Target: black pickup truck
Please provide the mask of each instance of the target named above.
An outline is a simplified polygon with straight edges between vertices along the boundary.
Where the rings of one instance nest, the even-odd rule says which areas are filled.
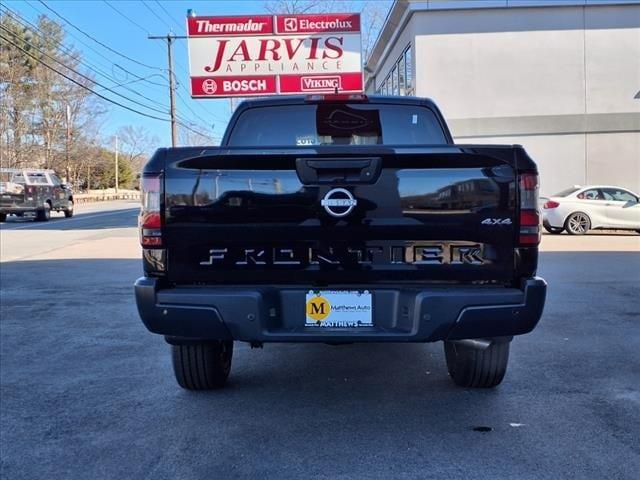
[[[536,276],[539,243],[538,180],[536,165],[521,146],[455,145],[441,113],[433,102],[425,99],[352,95],[330,95],[251,100],[241,104],[233,115],[220,147],[189,147],[157,150],[144,169],[141,182],[143,200],[139,223],[145,275],[134,284],[139,314],[149,331],[163,335],[171,346],[175,378],[186,389],[222,388],[230,371],[234,340],[261,346],[267,342],[443,342],[448,370],[455,384],[467,387],[493,387],[503,381],[512,337],[532,331],[540,319],[545,301],[546,282]]]

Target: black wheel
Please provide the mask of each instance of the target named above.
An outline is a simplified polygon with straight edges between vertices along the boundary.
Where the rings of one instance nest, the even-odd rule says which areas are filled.
[[[561,234],[564,230],[564,228],[562,227],[556,227],[548,226],[544,226],[545,230],[550,233],[553,234]]]
[[[219,341],[192,345],[172,345],[172,362],[176,380],[181,387],[190,390],[205,390],[222,388],[225,384],[230,371],[233,351],[233,341]]]
[[[6,213],[0,213],[0,222],[4,222],[6,221],[7,215]]]
[[[584,235],[590,230],[591,226],[590,219],[588,215],[582,212],[574,212],[568,216],[565,222],[565,229],[569,235]]]
[[[480,349],[454,342],[445,341],[444,344],[446,361],[449,374],[454,382],[460,386],[470,388],[491,388],[500,384],[506,372],[509,355],[510,342],[495,342],[484,349]]]
[[[36,220],[39,221],[48,221],[50,220],[51,208],[51,204],[47,202],[46,202],[43,207],[43,208],[37,210],[36,215]]]
[[[69,218],[73,216],[74,212],[74,204],[73,200],[70,199],[68,202],[67,206],[64,210],[64,214],[66,218]]]

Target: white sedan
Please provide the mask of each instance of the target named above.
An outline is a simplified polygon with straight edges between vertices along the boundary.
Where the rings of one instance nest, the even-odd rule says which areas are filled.
[[[586,233],[591,229],[619,229],[634,230],[640,233],[640,196],[626,189],[612,186],[592,186],[581,187],[577,186],[563,191],[549,198],[543,205],[543,226],[548,232],[556,234],[560,233],[564,230],[573,235],[581,235]]]

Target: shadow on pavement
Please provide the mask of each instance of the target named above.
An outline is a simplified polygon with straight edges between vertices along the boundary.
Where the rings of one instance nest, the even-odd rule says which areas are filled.
[[[3,477],[8,478],[230,478],[426,478],[596,478],[632,478],[639,464],[637,450],[640,422],[637,414],[638,328],[637,282],[640,269],[630,270],[640,255],[610,252],[542,252],[540,272],[550,284],[546,311],[536,331],[514,340],[509,370],[503,384],[495,390],[474,391],[457,388],[448,380],[441,344],[360,344],[336,346],[309,344],[271,344],[256,350],[237,343],[228,389],[195,393],[182,390],[174,383],[168,344],[143,329],[134,305],[132,283],[141,273],[139,260],[65,260],[4,263],[1,269],[2,290],[0,313]]]
[[[129,208],[117,210],[76,213],[72,218],[65,218],[63,214],[52,213],[51,219],[45,223],[27,218],[23,218],[12,216],[7,217],[7,221],[0,224],[0,231],[25,230],[77,230],[102,229],[136,227],[139,208]]]

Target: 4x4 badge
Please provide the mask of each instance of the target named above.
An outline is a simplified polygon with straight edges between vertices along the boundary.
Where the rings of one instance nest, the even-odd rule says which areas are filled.
[[[509,218],[485,218],[481,223],[481,224],[486,225],[511,225],[512,223],[511,219]]]
[[[325,209],[329,215],[336,217],[343,217],[349,214],[357,204],[357,201],[349,191],[343,188],[335,188],[326,193],[323,199],[321,200],[321,204]]]

